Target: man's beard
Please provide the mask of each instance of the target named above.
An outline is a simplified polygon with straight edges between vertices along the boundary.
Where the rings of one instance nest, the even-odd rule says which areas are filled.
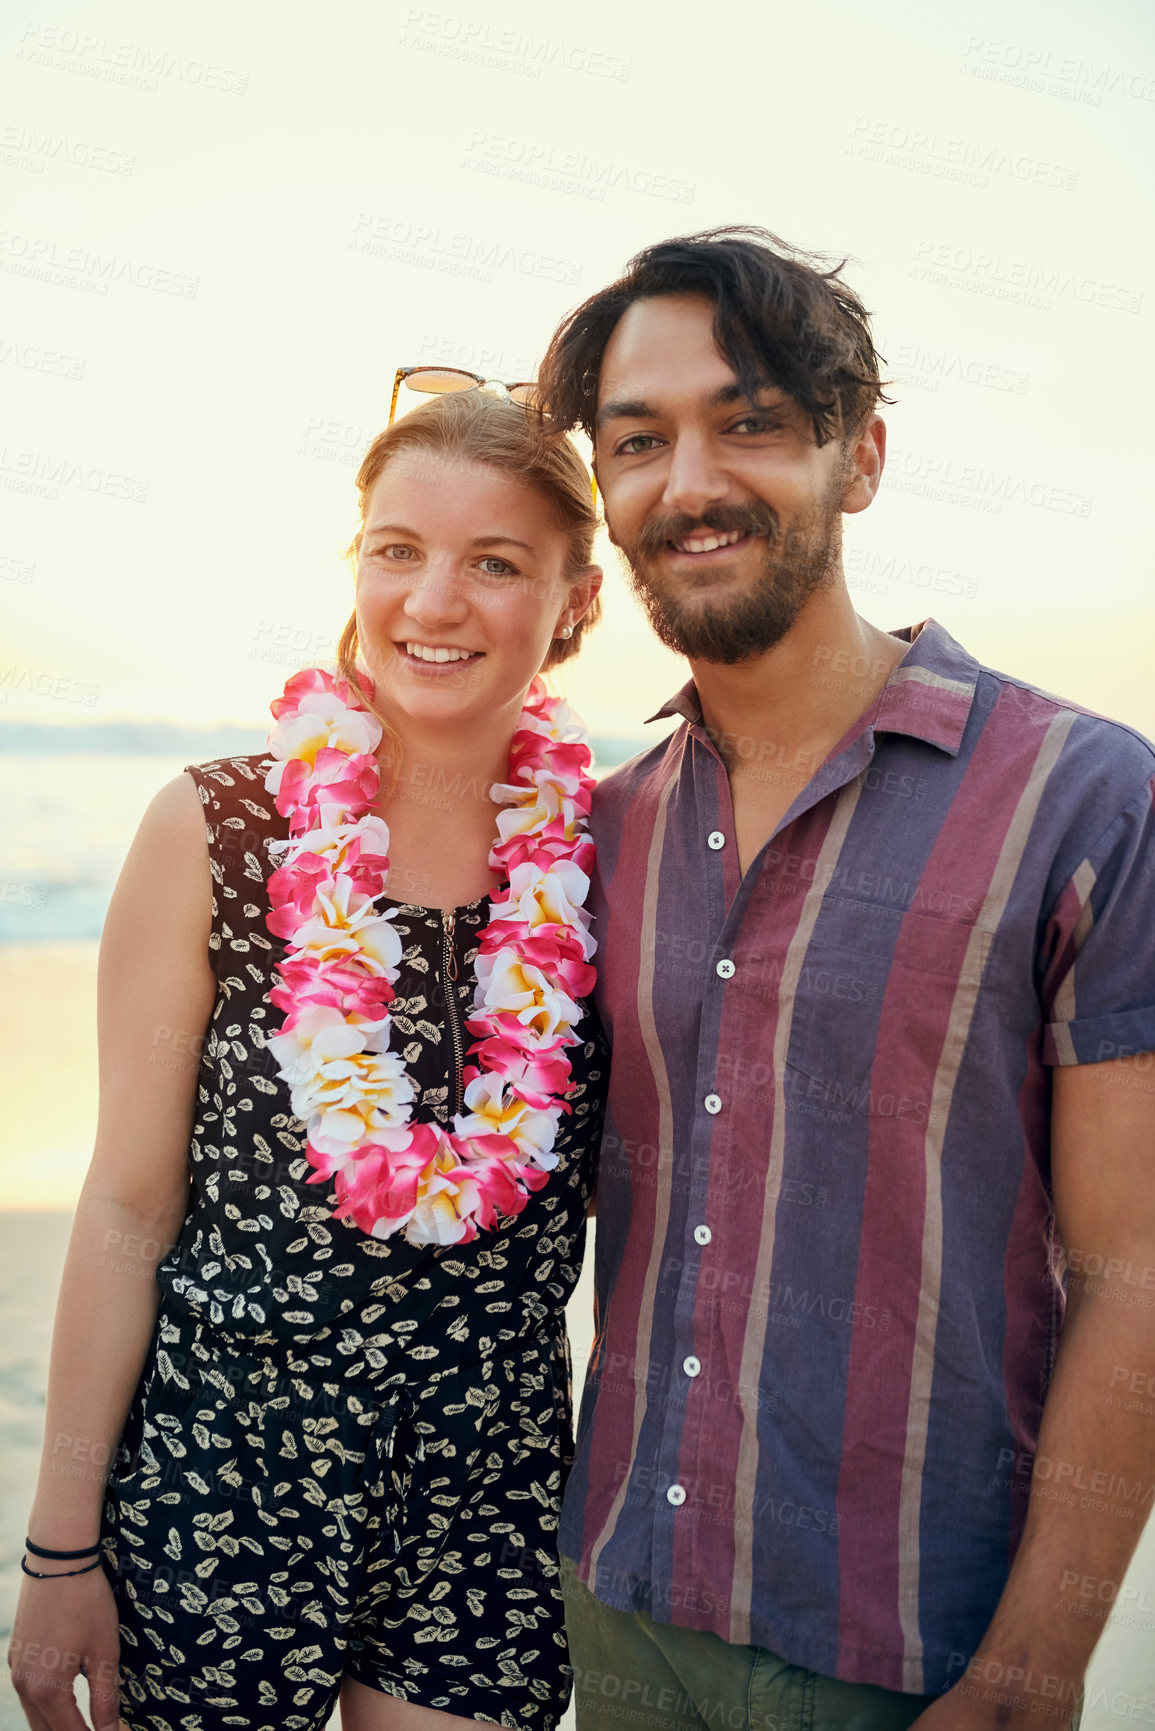
[[[710,506],[697,518],[684,515],[648,519],[632,544],[618,543],[628,562],[633,590],[644,606],[653,630],[663,644],[690,659],[731,665],[773,647],[787,635],[810,596],[833,579],[841,543],[841,477],[807,516],[796,518],[784,532],[776,513],[760,499],[742,507]],[[760,567],[747,591],[710,600],[701,594],[711,583],[707,570],[692,591],[682,577],[664,588],[655,563],[668,544],[704,529],[723,534],[741,529],[764,538],[765,546]]]

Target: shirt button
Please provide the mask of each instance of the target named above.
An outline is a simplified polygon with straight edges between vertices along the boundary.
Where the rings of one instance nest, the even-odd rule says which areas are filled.
[[[708,1245],[711,1241],[712,1235],[711,1230],[707,1224],[699,1224],[694,1229],[693,1235],[696,1243],[701,1246]]]
[[[729,958],[724,958],[717,963],[716,968],[716,972],[721,978],[726,979],[732,978],[736,971],[736,967],[734,961]]]
[[[701,1364],[697,1357],[690,1355],[683,1360],[683,1370],[688,1377],[693,1378],[699,1376],[701,1369]]]
[[[719,831],[712,831],[708,837],[708,846],[713,850],[717,851],[724,847],[725,843],[725,835]]]
[[[681,1506],[685,1502],[686,1496],[685,1488],[679,1484],[673,1484],[667,1489],[666,1496],[668,1503],[675,1507]]]
[[[720,1111],[723,1103],[717,1094],[712,1093],[706,1096],[703,1103],[706,1111],[712,1115],[717,1115]]]

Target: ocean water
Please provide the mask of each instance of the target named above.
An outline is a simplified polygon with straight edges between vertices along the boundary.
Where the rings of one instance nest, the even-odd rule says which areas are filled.
[[[159,789],[183,770],[190,757],[128,753],[100,755],[77,753],[0,754],[0,807],[5,817],[0,829],[0,943],[98,939],[113,886],[144,811]]]
[[[179,754],[79,749],[57,752],[45,750],[42,734],[28,753],[0,748],[0,944],[99,939],[112,889],[143,814],[154,795],[189,764],[208,760],[223,748],[215,737],[209,742],[192,739]],[[598,771],[619,763],[654,740],[599,739],[594,741]],[[243,739],[231,745],[234,751],[259,750],[259,741]]]

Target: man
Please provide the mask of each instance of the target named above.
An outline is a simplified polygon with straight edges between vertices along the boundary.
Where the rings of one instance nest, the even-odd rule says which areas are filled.
[[[934,621],[889,635],[855,616],[841,568],[841,515],[870,505],[884,470],[883,394],[867,315],[850,287],[761,231],[724,230],[653,246],[560,327],[540,376],[553,425],[589,431],[608,524],[658,636],[689,659],[692,680],[660,713],[682,718],[671,737],[604,780],[596,807],[602,1010],[615,1050],[597,1210],[598,1331],[561,1532],[580,1724],[968,1729],[1077,1719],[1085,1667],[1153,1499],[1152,1401],[1122,1398],[1151,1363],[1155,1285],[1155,1098],[1148,1054],[1155,1046],[1154,751],[1140,736],[980,665]]]

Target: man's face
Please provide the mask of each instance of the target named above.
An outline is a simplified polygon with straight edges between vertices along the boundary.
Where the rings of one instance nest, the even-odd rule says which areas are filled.
[[[703,297],[679,295],[638,300],[624,313],[607,345],[600,373],[595,447],[598,481],[612,538],[628,559],[634,585],[657,635],[667,646],[693,659],[732,664],[772,646],[784,637],[813,593],[834,580],[841,563],[841,510],[853,477],[848,445],[835,439],[819,449],[809,419],[796,403],[770,384],[753,404],[740,395],[732,367],[716,348],[711,331],[714,304]]]

